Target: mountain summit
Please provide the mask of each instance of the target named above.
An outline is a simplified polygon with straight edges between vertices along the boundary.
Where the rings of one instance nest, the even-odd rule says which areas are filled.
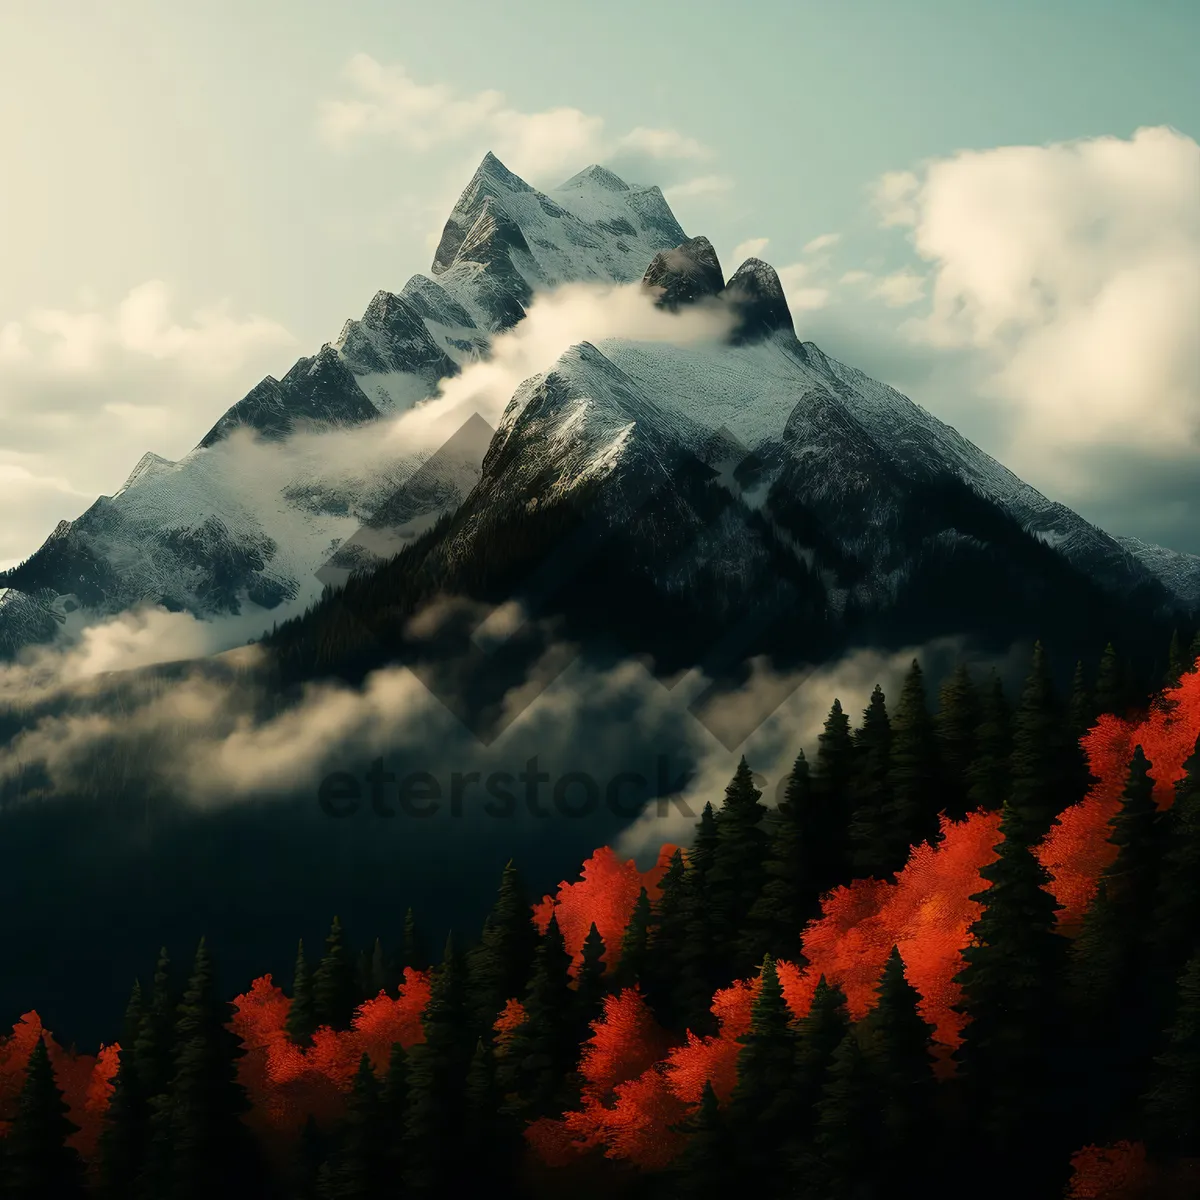
[[[779,276],[769,264],[751,257],[726,280],[710,240],[684,234],[658,187],[636,187],[596,164],[544,193],[530,186],[488,153],[447,218],[428,276],[415,275],[397,292],[381,289],[339,335],[278,379],[267,377],[231,408],[178,463],[146,455],[117,495],[99,498],[79,519],[63,523],[25,563],[0,575],[0,648],[7,652],[56,634],[55,601],[66,596],[83,610],[74,621],[150,602],[204,616],[261,611],[264,626],[317,600],[323,582],[345,581],[350,570],[411,569],[404,554],[389,568],[387,558],[415,542],[448,581],[483,578],[511,524],[581,499],[625,522],[630,543],[620,563],[676,606],[730,607],[790,579],[816,628],[899,622],[968,626],[973,601],[964,590],[984,585],[1012,607],[1049,603],[1052,587],[1099,611],[1106,604],[1149,618],[1192,607],[1199,592],[1197,563],[1156,547],[1120,542],[1039,493],[912,401],[798,339]],[[519,390],[494,435],[478,421],[423,470],[420,454],[315,478],[313,467],[283,454],[264,472],[244,467],[245,438],[287,445],[297,431],[356,428],[408,409],[435,394],[440,382],[488,354],[492,338],[520,322],[539,291],[585,281],[645,284],[669,312],[697,304],[727,305],[736,321],[725,344],[685,347],[621,339],[582,345]],[[635,480],[679,478],[679,491],[647,511],[629,507]],[[737,458],[714,492],[711,463]]]

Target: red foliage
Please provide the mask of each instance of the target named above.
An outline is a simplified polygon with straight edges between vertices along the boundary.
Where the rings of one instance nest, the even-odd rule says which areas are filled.
[[[533,917],[539,932],[544,933],[552,913],[556,916],[567,950],[573,956],[572,975],[582,962],[582,946],[593,922],[605,943],[604,959],[610,971],[619,960],[621,939],[631,916],[641,888],[645,887],[652,902],[659,897],[659,884],[676,849],[673,845],[663,845],[655,866],[646,872],[640,872],[633,860],[621,862],[612,849],[606,846],[599,848],[583,865],[580,879],[574,883],[560,882],[556,896],[547,895],[533,907]]]
[[[525,1021],[526,1013],[524,1006],[516,998],[508,1000],[493,1025],[493,1029],[497,1036],[497,1047],[507,1047],[516,1029]]]
[[[1146,1180],[1147,1170],[1145,1147],[1140,1143],[1122,1141],[1111,1147],[1086,1146],[1073,1155],[1071,1161],[1073,1172],[1066,1200],[1127,1200],[1137,1194],[1137,1188]]]
[[[662,1057],[670,1047],[671,1038],[658,1024],[636,986],[605,998],[603,1015],[592,1024],[593,1034],[583,1050],[580,1069],[584,1080],[583,1095],[599,1103],[609,1102],[618,1086],[639,1076]]]

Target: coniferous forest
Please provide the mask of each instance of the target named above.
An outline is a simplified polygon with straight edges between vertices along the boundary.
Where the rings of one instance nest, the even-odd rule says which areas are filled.
[[[1173,640],[1159,695],[1139,708],[1110,646],[1094,672],[1079,665],[1069,694],[1056,688],[1039,643],[1019,695],[961,665],[933,694],[915,660],[895,699],[877,687],[861,715],[834,700],[813,753],[799,754],[778,797],[763,797],[746,760],[702,812],[690,848],[665,847],[648,871],[602,847],[552,896],[526,895],[518,862],[507,865],[481,924],[430,947],[410,909],[401,945],[359,940],[334,917],[323,945],[298,945],[291,979],[260,978],[231,1000],[218,984],[219,947],[202,940],[186,963],[147,947],[145,976],[132,983],[124,1025],[94,1057],[61,1045],[30,1011],[0,1041],[0,1194],[11,1200],[207,1200],[213,1196],[319,1200],[462,1196],[720,1198],[741,1187],[764,1199],[869,1200],[874,1197],[1116,1199],[1200,1194],[1200,644]]]

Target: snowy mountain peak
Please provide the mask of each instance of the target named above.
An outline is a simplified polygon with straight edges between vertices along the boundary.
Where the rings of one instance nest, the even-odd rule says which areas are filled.
[[[597,164],[594,164],[577,173],[554,190],[568,190],[592,184],[613,192],[627,192],[631,190],[630,185],[609,170]]]
[[[771,265],[757,258],[750,257],[740,266],[726,285],[726,296],[739,315],[739,325],[734,335],[735,343],[754,341],[780,331],[795,334],[794,324],[778,274]]]
[[[714,248],[707,237],[698,236],[657,254],[646,271],[643,280],[644,286],[663,289],[656,302],[661,307],[673,311],[706,297],[714,297],[720,294],[725,286],[723,274]]]

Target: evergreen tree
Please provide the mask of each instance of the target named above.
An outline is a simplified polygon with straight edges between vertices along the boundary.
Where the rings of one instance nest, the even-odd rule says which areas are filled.
[[[465,1117],[465,1081],[474,1043],[468,1009],[465,964],[450,935],[447,940],[442,962],[432,975],[430,999],[422,1017],[425,1039],[409,1052],[408,1095],[403,1151],[405,1160],[404,1180],[414,1197],[442,1196],[453,1185],[462,1168],[457,1150]]]
[[[710,1081],[705,1081],[698,1110],[680,1125],[680,1131],[688,1136],[685,1146],[671,1167],[671,1194],[679,1200],[726,1200],[731,1188],[741,1182],[736,1167],[738,1159],[736,1147]]]
[[[920,995],[908,981],[899,948],[894,946],[876,991],[877,1001],[862,1026],[864,1054],[871,1070],[880,1101],[881,1159],[888,1179],[916,1181],[936,1128],[937,1083],[933,1071],[932,1039],[933,1027],[919,1014]]]
[[[808,763],[801,749],[789,775],[784,796],[767,818],[768,845],[764,867],[763,888],[749,915],[756,951],[803,966],[800,933],[806,923],[819,913],[819,900],[815,882],[820,868],[814,860],[817,842]]]
[[[697,825],[697,831],[691,855],[691,862],[697,871],[701,882],[706,881],[708,872],[712,865],[715,856],[718,836],[717,831],[717,819],[711,802],[706,802]]]
[[[661,1023],[670,1028],[682,1027],[694,1015],[697,1000],[702,1012],[706,1010],[711,991],[707,986],[704,955],[694,953],[690,942],[697,928],[698,910],[703,904],[697,873],[685,859],[682,850],[676,850],[660,883],[660,899],[653,908],[648,955],[645,992]]]
[[[936,755],[941,768],[940,788],[945,811],[950,820],[963,821],[973,807],[969,799],[969,769],[976,756],[976,734],[982,716],[979,695],[966,663],[961,662],[940,688],[938,710],[934,720],[937,748]]]
[[[1041,645],[1038,641],[1034,647],[1032,663],[1014,723],[1014,744],[1011,758],[1012,782],[1010,801],[1014,823],[1010,832],[1032,845],[1045,835],[1060,812],[1083,797],[1073,751],[1066,734],[1066,720],[1056,698],[1047,660]]]
[[[640,891],[628,924],[623,934],[621,945],[621,954],[613,973],[613,984],[616,989],[623,989],[645,981],[649,975],[649,942],[652,908],[646,889],[642,887]]]
[[[603,940],[593,921],[582,949],[582,962],[578,972],[576,996],[577,1020],[577,1042],[582,1042],[588,1037],[591,1023],[601,1017],[606,988],[605,983],[606,964],[604,960],[605,948]]]
[[[848,716],[843,711],[839,700],[835,698],[818,739],[818,747],[811,778],[811,801],[813,808],[814,845],[811,859],[817,866],[817,876],[813,882],[819,896],[851,879],[850,853],[850,823],[852,815],[852,789],[854,781],[855,749]]]
[[[312,977],[313,1010],[318,1025],[327,1025],[336,1030],[349,1030],[355,1010],[361,1002],[353,958],[344,942],[343,929],[339,918],[335,915],[326,939],[325,953]]]
[[[320,1200],[375,1200],[389,1182],[384,1173],[385,1159],[379,1088],[368,1054],[363,1053],[353,1080],[345,1117],[342,1123],[335,1153],[321,1172],[318,1193]]]
[[[134,1059],[141,1092],[148,1100],[165,1092],[173,1070],[173,1054],[176,996],[172,984],[170,960],[165,946],[160,951],[156,966],[150,995],[134,1046]]]
[[[99,1193],[105,1200],[126,1200],[134,1194],[135,1184],[143,1164],[149,1119],[148,1099],[142,1089],[134,1050],[146,1015],[140,984],[135,981],[126,1010],[113,1090],[106,1108],[98,1147],[97,1182]]]
[[[403,930],[403,938],[400,965],[401,969],[412,968],[416,970],[428,970],[430,966],[429,953],[424,940],[417,926],[413,909],[409,907],[406,912]]]
[[[513,1033],[505,1060],[502,1087],[509,1111],[528,1119],[560,1115],[571,1104],[572,1090],[570,1077],[578,1049],[569,974],[571,957],[566,950],[556,917],[552,915],[537,949],[533,972],[523,1000],[525,1018]]]
[[[906,676],[899,701],[892,719],[889,779],[891,791],[889,821],[891,842],[888,866],[892,872],[904,867],[911,847],[927,841],[934,843],[940,840],[939,817],[941,802],[935,726],[927,708],[923,673],[915,658]]]
[[[179,1008],[175,1031],[175,1069],[163,1103],[159,1105],[152,1120],[152,1137],[156,1144],[149,1183],[158,1185],[160,1200],[205,1200],[218,1193],[240,1196],[254,1194],[257,1166],[248,1132],[240,1118],[249,1108],[248,1096],[237,1080],[236,1062],[245,1052],[227,1026],[232,1016],[231,1006],[218,998],[211,956],[202,938],[196,953],[192,973]]]
[[[1178,996],[1174,1020],[1168,1032],[1164,1051],[1154,1059],[1155,1069],[1153,1082],[1144,1102],[1147,1146],[1155,1153],[1193,1157],[1200,1156],[1200,951],[1191,957],[1178,983]]]
[[[737,1081],[729,1106],[729,1128],[738,1147],[739,1163],[743,1171],[765,1178],[774,1178],[780,1173],[784,1144],[792,1129],[794,1118],[794,1100],[793,1091],[797,1039],[790,1012],[785,1002],[774,961],[768,954],[762,962],[759,988],[752,1005],[750,1030],[740,1038]]]
[[[484,925],[480,944],[468,954],[470,982],[470,1005],[476,1028],[490,1044],[494,1022],[508,1000],[519,997],[529,977],[538,939],[525,889],[518,871],[511,861],[504,868],[496,901]]]
[[[1188,670],[1190,665],[1182,642],[1178,628],[1172,631],[1168,652],[1167,666],[1163,676],[1162,684],[1164,689],[1171,689],[1178,685],[1184,673]]]
[[[1077,661],[1073,676],[1067,718],[1068,728],[1072,738],[1076,742],[1084,736],[1092,726],[1094,715],[1094,700],[1090,689],[1087,684],[1084,668],[1082,661]]]
[[[464,1194],[476,1195],[486,1193],[493,1197],[517,1197],[516,1175],[523,1142],[519,1128],[510,1117],[501,1112],[503,1100],[498,1087],[496,1065],[492,1047],[479,1038],[468,1069],[465,1087],[465,1123],[462,1141],[462,1151],[467,1169],[462,1180]]]
[[[1050,877],[1020,834],[1021,821],[1011,806],[1004,806],[997,859],[979,872],[992,885],[971,898],[984,906],[962,954],[966,964],[955,980],[962,986],[962,1002],[958,1009],[967,1019],[961,1045],[955,1052],[984,1146],[992,1152],[993,1183],[1002,1188],[1013,1184],[1003,1170],[1016,1167],[1011,1148],[1021,1146],[1025,1178],[1040,1168],[1050,1172],[1065,1152],[1053,1137],[1063,1124],[1056,1110],[1056,1081],[1049,1072],[1062,1032],[1057,1006],[1066,941],[1057,929],[1056,912],[1062,907],[1046,889]]]
[[[1127,688],[1122,669],[1112,643],[1108,642],[1104,650],[1098,668],[1093,700],[1094,709],[1097,715],[1109,714],[1123,716],[1126,708]]]
[[[972,808],[988,811],[999,811],[1007,798],[1011,781],[1010,761],[1012,750],[1011,712],[999,674],[993,669],[989,686],[980,694],[980,719],[975,738],[976,754],[967,771],[968,789],[968,802]]]
[[[767,837],[763,824],[768,809],[760,803],[761,793],[754,785],[751,770],[743,757],[725,793],[725,799],[717,824],[717,837],[712,864],[707,877],[707,898],[713,928],[714,952],[718,961],[736,976],[751,968],[744,940],[749,927],[749,913],[761,889]]]
[[[402,1044],[396,1041],[391,1048],[388,1066],[380,1091],[380,1125],[383,1143],[383,1171],[386,1178],[399,1179],[403,1173],[403,1142],[409,1095],[409,1057]]]
[[[881,1164],[879,1154],[883,1142],[879,1092],[856,1028],[852,1027],[846,1033],[834,1053],[816,1112],[813,1171],[802,1194],[809,1200],[852,1200],[878,1194]]]
[[[328,1157],[327,1140],[310,1113],[302,1130],[297,1148],[293,1173],[294,1184],[298,1200],[320,1200],[318,1189],[322,1181],[322,1172]]]
[[[30,1055],[23,1084],[8,1135],[3,1144],[4,1186],[1,1193],[9,1200],[83,1200],[83,1169],[78,1155],[65,1141],[80,1128],[67,1118],[68,1107],[57,1083],[44,1038],[39,1038]]]
[[[877,683],[863,715],[863,723],[854,736],[855,766],[851,789],[852,814],[849,829],[851,871],[854,877],[884,879],[890,877],[896,849],[891,834],[891,806],[890,772],[891,726],[882,689]]]
[[[364,950],[361,955],[359,965],[358,993],[362,1000],[369,1000],[389,991],[387,961],[381,940],[377,936],[370,951]]]
[[[305,1046],[311,1043],[311,1037],[318,1024],[314,1002],[313,985],[306,961],[302,939],[298,945],[294,974],[292,997],[285,1024],[285,1029],[290,1040],[297,1045]]]

